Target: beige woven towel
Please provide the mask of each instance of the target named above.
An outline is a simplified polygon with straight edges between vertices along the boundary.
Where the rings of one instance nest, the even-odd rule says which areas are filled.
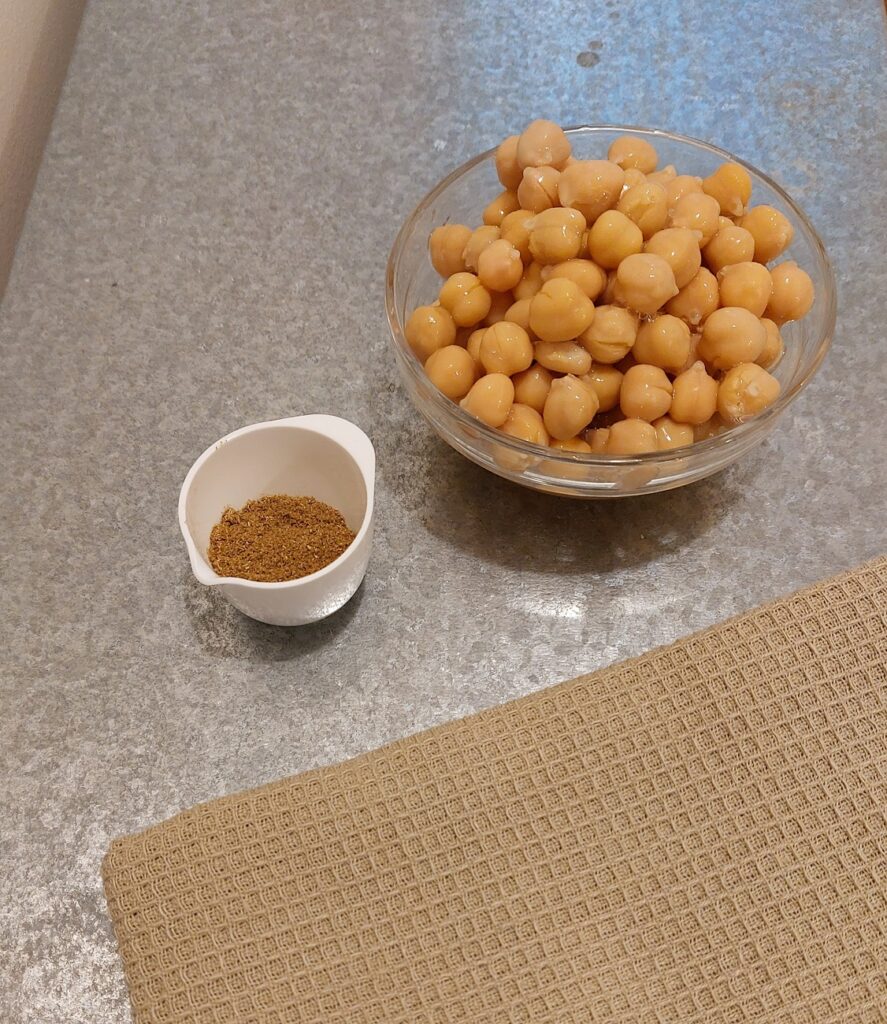
[[[104,868],[106,890],[138,1024],[422,1024],[663,1022],[872,1022],[887,1018],[887,561],[882,560],[637,659],[408,739],[350,761],[206,804],[111,846]]]

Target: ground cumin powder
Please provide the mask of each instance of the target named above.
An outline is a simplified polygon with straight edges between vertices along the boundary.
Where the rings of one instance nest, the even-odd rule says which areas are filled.
[[[262,582],[278,582],[297,579],[319,570],[339,557],[356,538],[338,510],[312,497],[277,494],[250,501],[240,509],[227,508],[211,533],[208,555],[211,566],[218,575],[236,577]]]

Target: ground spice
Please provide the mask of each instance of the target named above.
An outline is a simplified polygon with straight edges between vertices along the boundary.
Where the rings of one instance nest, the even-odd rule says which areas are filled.
[[[312,497],[277,494],[250,501],[240,509],[227,508],[211,533],[208,556],[212,568],[220,575],[265,582],[281,582],[300,578],[323,568],[340,556],[355,539],[339,510]]]

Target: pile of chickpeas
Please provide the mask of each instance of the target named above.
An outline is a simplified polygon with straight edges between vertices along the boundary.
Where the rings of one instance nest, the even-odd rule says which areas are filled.
[[[495,163],[503,189],[484,210],[482,227],[447,223],[430,233],[430,262],[444,279],[436,303],[415,308],[405,327],[406,339],[438,389],[481,421],[519,439],[570,451],[628,455],[680,447],[720,432],[759,413],[776,399],[781,387],[770,371],[784,353],[779,327],[808,313],[814,300],[813,282],[793,260],[767,268],[792,243],[793,226],[781,212],[769,205],[749,206],[752,182],[744,167],[727,162],[706,178],[678,173],[672,165],[659,170],[656,149],[644,139],[625,135],[611,143],[606,160],[575,160],[566,134],[553,122],[538,120],[497,147]]]

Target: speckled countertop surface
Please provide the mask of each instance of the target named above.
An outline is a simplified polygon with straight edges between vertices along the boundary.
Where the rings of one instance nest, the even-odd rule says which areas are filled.
[[[887,101],[883,6],[877,1],[712,3],[676,5],[658,22],[649,3],[402,4],[91,0],[0,316],[3,579],[0,601],[0,1018],[9,1024],[125,1023],[130,1014],[98,877],[101,857],[111,837],[143,827],[195,802],[361,752],[394,738],[634,654],[869,558],[885,548],[883,500],[887,476],[883,320]],[[767,442],[738,467],[683,491],[595,507],[522,492],[461,460],[418,422],[394,377],[383,310],[383,267],[402,217],[435,181],[468,156],[521,126],[531,114],[563,121],[646,123],[712,140],[774,174],[806,207],[833,257],[840,287],[837,338],[824,368]],[[334,411],[364,426],[379,450],[378,531],[369,577],[351,605],[319,626],[289,632],[247,621],[193,581],[174,517],[178,486],[192,460],[211,440],[244,423],[312,411]]]

